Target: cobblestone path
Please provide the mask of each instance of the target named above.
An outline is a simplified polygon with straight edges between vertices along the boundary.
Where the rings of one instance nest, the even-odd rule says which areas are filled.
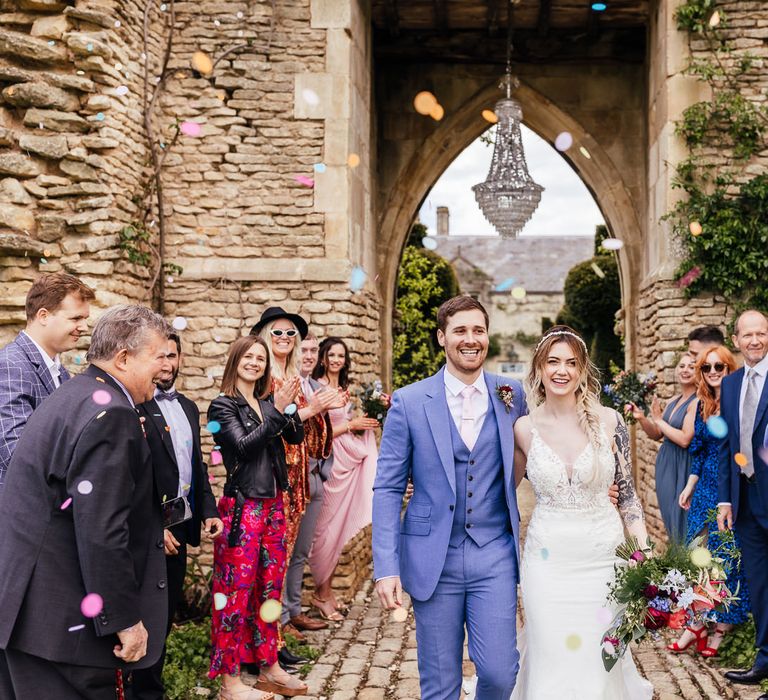
[[[311,645],[324,651],[305,679],[309,685],[309,700],[419,700],[419,691],[414,622],[408,601],[409,617],[404,623],[394,622],[389,614],[382,610],[373,589],[373,585],[369,580],[351,602],[348,617],[330,629],[307,634]],[[663,648],[668,640],[663,639],[632,648],[635,660],[643,675],[653,682],[656,700],[672,700],[679,697],[688,700],[755,700],[762,691],[747,686],[732,686],[724,679],[718,663],[687,654],[678,656],[671,655]],[[522,489],[519,498],[526,523],[525,511],[530,511],[532,497]],[[473,664],[468,660],[465,649],[464,675],[467,679],[473,675]]]

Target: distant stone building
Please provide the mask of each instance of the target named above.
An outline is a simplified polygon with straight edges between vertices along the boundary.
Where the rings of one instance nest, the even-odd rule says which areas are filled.
[[[521,379],[527,370],[534,346],[542,331],[543,318],[554,320],[563,304],[563,287],[567,273],[576,264],[590,258],[593,253],[594,238],[590,236],[556,236],[504,239],[494,236],[438,235],[436,251],[454,266],[463,292],[479,299],[490,313],[490,333],[499,341],[500,353],[489,360],[488,366],[491,371]]]

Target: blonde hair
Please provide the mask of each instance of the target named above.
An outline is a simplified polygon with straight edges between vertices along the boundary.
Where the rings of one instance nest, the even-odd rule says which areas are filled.
[[[266,343],[268,351],[272,378],[285,379],[300,375],[298,366],[300,354],[300,344],[301,340],[300,335],[296,334],[293,348],[286,359],[286,364],[285,377],[283,374],[281,363],[277,361],[273,352],[271,331],[275,324],[279,320],[288,320],[292,328],[298,331],[297,327],[288,319],[280,318],[269,322],[260,330],[259,335]]]
[[[543,382],[543,368],[553,346],[559,343],[566,343],[574,354],[579,372],[579,383],[576,390],[576,408],[579,425],[593,447],[593,469],[589,481],[593,481],[599,477],[599,450],[602,441],[599,398],[601,389],[597,367],[590,360],[585,342],[574,330],[563,324],[552,328],[544,335],[536,347],[525,382],[526,397],[529,406],[533,409],[543,404],[546,398]]]

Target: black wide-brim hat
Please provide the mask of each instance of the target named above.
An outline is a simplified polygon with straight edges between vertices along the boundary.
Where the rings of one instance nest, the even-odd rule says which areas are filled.
[[[292,314],[287,312],[281,307],[276,306],[274,307],[268,307],[262,314],[260,320],[251,328],[250,335],[257,335],[267,323],[282,318],[290,320],[296,327],[302,340],[308,335],[308,325],[304,319],[297,314]]]

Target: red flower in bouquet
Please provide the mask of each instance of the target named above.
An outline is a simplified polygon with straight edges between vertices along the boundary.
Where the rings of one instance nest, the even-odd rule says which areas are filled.
[[[670,618],[670,613],[662,611],[649,607],[647,610],[644,622],[646,629],[651,630],[655,630],[663,628],[667,626]]]
[[[672,629],[682,629],[686,625],[688,616],[686,609],[681,609],[669,615],[668,626]]]
[[[659,591],[658,587],[654,585],[650,584],[643,589],[643,595],[649,600],[654,598],[658,595]]]

